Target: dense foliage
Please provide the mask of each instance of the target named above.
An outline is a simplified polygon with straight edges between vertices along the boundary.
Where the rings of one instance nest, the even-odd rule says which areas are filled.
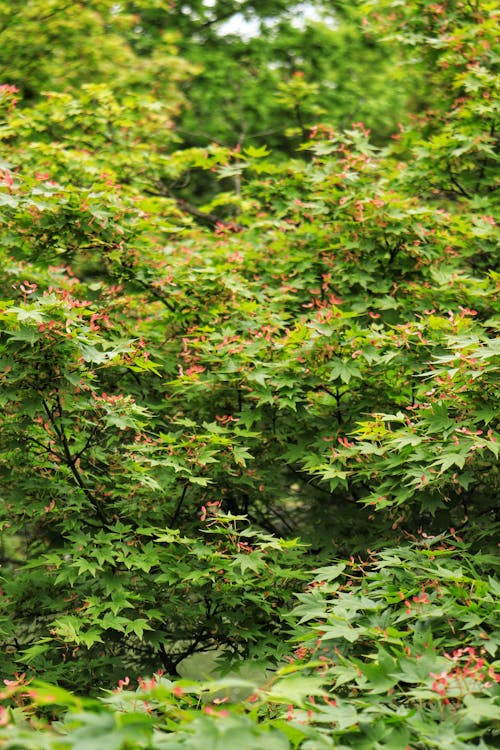
[[[1,540],[0,643],[2,658],[0,748],[34,748],[355,748],[359,750],[498,747],[498,695],[495,545],[499,455],[497,174],[498,129],[497,22],[494,2],[401,3],[396,0],[313,4],[317,15],[296,25],[289,3],[126,3],[0,2],[0,218],[0,394]],[[260,27],[260,35],[242,39],[223,27],[239,13]]]

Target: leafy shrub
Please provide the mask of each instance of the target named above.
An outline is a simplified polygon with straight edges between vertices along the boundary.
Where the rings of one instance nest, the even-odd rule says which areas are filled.
[[[298,117],[304,142],[295,153],[272,154],[265,145],[181,147],[173,125],[185,101],[179,86],[193,72],[163,35],[151,53],[134,39],[137,17],[121,4],[100,2],[85,10],[31,2],[1,26],[2,54],[16,60],[11,79],[0,86],[1,130],[5,159],[0,164],[0,376],[1,556],[0,637],[5,674],[4,747],[187,747],[237,745],[313,748],[478,748],[497,743],[493,548],[498,508],[498,308],[496,166],[495,9],[492,2],[430,4],[380,0],[363,4],[366,50],[386,37],[389,51],[421,81],[419,110],[383,147],[364,124],[308,123],[297,110],[318,90],[299,74],[280,87],[281,104]],[[216,661],[217,679],[206,684],[178,679],[195,658]],[[40,44],[54,41],[54,59],[35,65],[34,16],[49,11]],[[99,700],[73,696],[129,684],[161,669],[167,674]],[[34,43],[13,56],[17,29]],[[138,15],[149,18],[150,4],[136,3]],[[59,683],[57,688],[31,682],[33,677]],[[304,592],[305,583],[318,565],[317,577]],[[86,33],[81,62],[77,42]]]
[[[241,746],[251,748],[374,748],[435,748],[437,743],[450,748],[493,747],[498,727],[499,676],[492,660],[498,644],[498,621],[494,603],[498,586],[488,572],[495,570],[497,558],[486,554],[471,555],[462,541],[436,538],[424,544],[372,552],[369,560],[341,562],[318,569],[306,592],[298,595],[300,602],[291,614],[293,650],[286,658],[290,663],[256,682],[235,674],[205,682],[173,681],[160,676],[141,680],[135,691],[128,676],[119,680],[118,688],[99,702],[79,699],[62,689],[42,684],[26,685],[22,678],[8,683],[2,697],[13,705],[3,711],[2,747],[84,748],[89,741],[94,747],[139,748],[212,748]],[[64,714],[63,722],[51,723],[44,717],[47,705]]]

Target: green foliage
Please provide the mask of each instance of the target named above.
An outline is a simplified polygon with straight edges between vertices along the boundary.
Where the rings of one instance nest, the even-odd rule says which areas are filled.
[[[0,219],[0,392],[1,544],[0,638],[4,683],[0,746],[7,748],[191,748],[224,747],[376,750],[495,747],[497,704],[494,542],[499,474],[497,204],[495,196],[497,148],[494,8],[491,2],[404,5],[390,0],[338,6],[334,27],[317,22],[295,29],[283,3],[189,3],[174,11],[168,3],[92,3],[68,6],[52,1],[0,6],[0,70],[9,71],[0,87]],[[222,20],[239,9],[249,17],[272,20],[262,38],[245,41],[218,35]],[[399,130],[388,139],[405,97],[391,82],[407,69],[414,88]],[[223,106],[217,107],[229,55],[231,80]],[[206,48],[180,36],[173,47],[173,30],[202,35]],[[363,81],[368,116],[357,115]]]
[[[170,82],[180,78],[189,67],[173,53],[172,41],[164,36],[157,39],[154,52],[147,59],[138,56],[127,41],[137,19],[109,0],[92,0],[84,4],[66,3],[61,0],[35,0],[25,3],[15,0],[0,4],[0,78],[18,87],[27,99],[36,100],[45,90],[63,92],[70,86],[79,87],[82,82],[97,84],[106,83],[129,93],[150,87],[154,77],[158,92],[179,96]]]
[[[374,35],[363,31],[363,7],[359,2],[312,3],[248,0],[220,0],[208,3],[192,0],[181,5],[134,3],[126,4],[139,20],[130,43],[144,55],[150,54],[164,31],[177,32],[180,53],[198,66],[198,74],[183,86],[189,102],[179,121],[179,131],[186,142],[194,146],[206,146],[212,141],[234,147],[266,145],[289,154],[304,135],[304,125],[316,122],[319,114],[336,127],[344,127],[357,120],[364,120],[376,133],[377,138],[386,140],[403,115],[408,96],[407,79],[414,74],[401,67],[397,46],[391,49]],[[281,95],[282,87],[293,86],[297,76],[304,76],[310,85],[308,99],[300,98],[290,107]],[[421,84],[415,76],[415,92]]]
[[[80,699],[58,688],[41,683],[25,684],[23,676],[7,684],[2,696],[12,707],[4,710],[0,732],[3,747],[64,748],[80,750],[90,743],[96,748],[212,748],[240,746],[250,748],[371,748],[378,750],[403,747],[434,748],[438,744],[451,748],[493,747],[498,726],[498,675],[492,662],[498,639],[498,620],[495,611],[496,582],[486,575],[496,568],[494,556],[471,554],[459,540],[434,539],[425,544],[388,549],[358,562],[353,560],[321,568],[291,614],[295,647],[288,665],[257,681],[237,673],[209,681],[169,680],[159,675],[140,681],[135,692],[128,676],[120,680],[117,688],[99,702]],[[63,720],[49,725],[43,715],[49,704],[59,717],[66,710]],[[475,570],[479,565],[485,573],[480,578]]]
[[[283,627],[283,612],[289,608],[293,591],[304,574],[293,542],[282,542],[252,531],[236,533],[232,517],[210,518],[204,537],[187,538],[177,530],[133,527],[120,521],[97,531],[91,523],[86,530],[66,531],[58,546],[46,544],[37,556],[30,550],[31,559],[21,572],[2,582],[4,597],[9,601],[16,600],[16,621],[3,625],[4,641],[14,644],[11,668],[21,667],[50,680],[92,691],[101,685],[116,683],[125,668],[132,675],[160,666],[175,675],[178,666],[188,655],[216,650],[222,663],[252,654],[253,658],[280,657],[286,649],[276,644]],[[39,628],[46,629],[48,636],[37,639]],[[17,553],[24,551],[19,543]]]

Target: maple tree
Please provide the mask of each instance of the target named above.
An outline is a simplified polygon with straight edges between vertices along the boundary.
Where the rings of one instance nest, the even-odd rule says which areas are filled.
[[[2,473],[0,638],[5,678],[0,736],[6,747],[37,746],[37,732],[47,747],[82,748],[90,735],[115,736],[115,747],[207,747],[207,738],[259,747],[434,748],[445,724],[450,748],[483,747],[495,741],[496,681],[494,544],[498,480],[498,304],[496,168],[498,147],[495,6],[491,2],[427,4],[373,0],[340,17],[366,49],[386,49],[418,85],[418,93],[390,140],[383,125],[373,138],[365,122],[339,122],[324,113],[314,121],[319,84],[299,70],[285,80],[273,77],[274,100],[293,116],[275,140],[234,140],[213,117],[213,142],[181,141],[187,92],[201,60],[152,21],[173,13],[168,4],[94,2],[83,7],[39,0],[2,14],[0,162],[0,353],[1,371],[0,464]],[[47,723],[47,705],[67,708],[66,725]],[[117,687],[103,704],[74,696]],[[218,92],[215,86],[199,106],[202,114]],[[19,32],[34,43],[19,52]],[[329,37],[337,31],[317,25],[315,33]],[[361,55],[357,76],[371,62]],[[201,685],[192,676],[215,676]],[[39,59],[46,45],[54,57]],[[210,54],[222,54],[215,38]],[[31,684],[33,678],[59,685]]]

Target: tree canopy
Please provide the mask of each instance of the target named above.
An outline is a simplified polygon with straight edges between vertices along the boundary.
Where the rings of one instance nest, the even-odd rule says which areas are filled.
[[[93,1],[0,2],[0,405],[0,639],[4,686],[0,708],[1,748],[265,748],[411,750],[490,748],[498,741],[498,701],[495,532],[498,528],[499,383],[498,378],[498,12],[490,0],[403,3],[393,0],[348,3]],[[248,19],[253,33],[238,35],[240,19]]]

